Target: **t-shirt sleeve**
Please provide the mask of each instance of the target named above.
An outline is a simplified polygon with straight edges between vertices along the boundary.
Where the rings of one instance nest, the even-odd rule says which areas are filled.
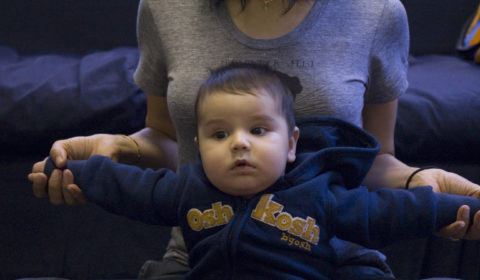
[[[150,6],[150,1],[146,0],[140,1],[137,20],[137,35],[138,45],[140,52],[140,57],[138,65],[134,75],[134,81],[141,89],[150,94],[158,96],[165,97],[167,90],[168,80],[164,53],[157,22]]]
[[[407,77],[409,42],[408,20],[405,9],[399,0],[386,0],[382,15],[377,25],[375,36],[372,43],[369,70],[369,78],[367,91],[365,97],[365,103],[370,104],[380,104],[389,102],[394,100],[404,93],[408,86]]]

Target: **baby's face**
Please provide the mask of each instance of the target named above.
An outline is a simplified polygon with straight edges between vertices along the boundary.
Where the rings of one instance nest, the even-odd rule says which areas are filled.
[[[295,158],[296,143],[299,133],[297,127],[290,137],[285,118],[275,100],[268,94],[253,95],[249,94],[235,94],[219,92],[205,96],[198,106],[198,144],[205,172],[209,180],[220,190],[228,194],[248,198],[264,190],[274,183],[284,172],[287,162],[293,162]]]

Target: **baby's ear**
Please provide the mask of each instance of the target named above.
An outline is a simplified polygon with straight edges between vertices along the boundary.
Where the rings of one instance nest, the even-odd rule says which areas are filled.
[[[198,138],[196,135],[194,138],[194,142],[197,146],[198,148],[199,143]]]
[[[287,162],[291,163],[295,161],[296,157],[296,148],[300,133],[299,128],[295,126],[294,130],[289,140],[289,150],[287,156]]]

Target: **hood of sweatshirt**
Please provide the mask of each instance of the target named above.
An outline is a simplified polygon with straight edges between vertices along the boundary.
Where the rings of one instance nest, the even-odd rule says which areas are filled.
[[[344,180],[345,187],[352,188],[359,186],[370,168],[377,154],[380,149],[380,145],[376,138],[364,130],[354,125],[336,118],[317,116],[298,120],[297,125],[300,130],[300,136],[297,145],[297,157],[295,161],[287,166],[287,168],[284,179],[297,184],[309,180],[318,175],[329,171],[333,171],[339,174]]]

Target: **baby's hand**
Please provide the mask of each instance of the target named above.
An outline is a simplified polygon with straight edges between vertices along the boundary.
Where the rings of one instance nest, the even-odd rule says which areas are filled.
[[[83,195],[81,190],[78,186],[74,184],[74,178],[72,173],[69,169],[62,170],[54,168],[48,176],[44,172],[45,167],[49,158],[46,158],[45,160],[38,162],[33,165],[32,172],[28,175],[28,179],[33,182],[33,192],[36,197],[41,198],[49,197],[51,203],[55,205],[62,204],[64,202],[70,205],[74,205],[88,202]],[[62,183],[59,190],[51,190],[57,185],[48,183],[52,180],[56,182],[61,181]],[[38,186],[48,186],[47,188]],[[59,203],[59,201],[63,202]]]

